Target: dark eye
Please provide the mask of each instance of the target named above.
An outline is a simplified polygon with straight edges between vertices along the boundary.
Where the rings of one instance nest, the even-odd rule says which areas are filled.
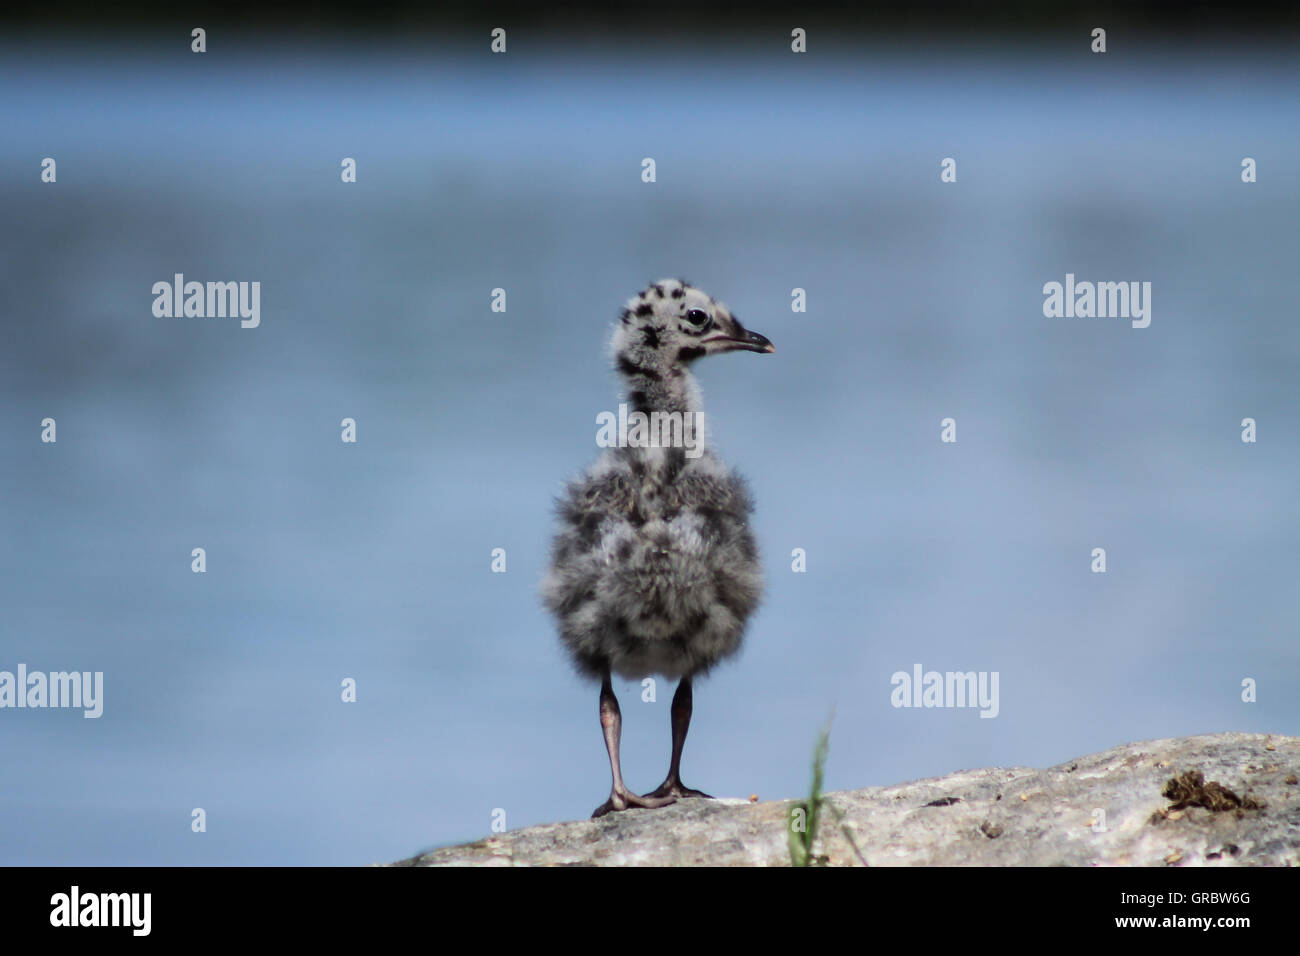
[[[712,319],[708,313],[699,309],[692,309],[687,312],[685,316],[686,320],[698,330],[703,330],[711,323]]]

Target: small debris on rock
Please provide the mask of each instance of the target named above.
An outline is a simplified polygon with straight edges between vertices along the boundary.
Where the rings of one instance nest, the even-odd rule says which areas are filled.
[[[1001,836],[1004,831],[1000,825],[994,824],[987,820],[981,822],[980,829],[988,839],[995,839]]]
[[[1199,771],[1188,771],[1168,780],[1161,791],[1162,795],[1172,802],[1167,811],[1177,811],[1193,806],[1203,807],[1214,812],[1222,812],[1234,810],[1259,810],[1267,805],[1248,794],[1243,798],[1216,781],[1205,782],[1203,773]]]
[[[930,802],[924,805],[927,807],[937,807],[950,806],[960,802],[960,798],[956,797],[945,797]]]

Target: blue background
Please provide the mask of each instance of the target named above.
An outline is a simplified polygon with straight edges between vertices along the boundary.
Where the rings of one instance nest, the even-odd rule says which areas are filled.
[[[985,765],[1047,765],[1132,740],[1226,730],[1296,732],[1300,716],[1295,628],[1297,439],[1297,65],[1280,47],[1149,46],[1093,56],[1077,37],[1047,45],[908,46],[824,41],[796,57],[780,35],[766,46],[672,43],[630,59],[613,43],[517,42],[496,58],[485,44],[210,39],[207,55],[190,54],[187,39],[10,42],[0,53],[0,252],[0,669],[104,671],[105,715],[88,721],[77,711],[0,710],[0,864],[349,864],[388,860],[487,833],[496,807],[511,827],[586,816],[608,793],[594,689],[571,674],[535,592],[547,558],[553,495],[595,456],[595,414],[618,406],[604,342],[621,303],[655,277],[685,275],[775,342],[775,356],[728,355],[698,366],[718,450],[752,481],[769,586],[741,657],[698,686],[684,779],[716,795],[785,798],[805,791],[815,733],[835,707],[828,787],[877,785]],[[179,271],[189,279],[261,281],[262,323],[153,317],[151,285]],[[891,708],[890,674],[924,668],[1000,672],[1001,714]],[[1077,279],[1151,281],[1153,323],[1044,318],[1042,284]],[[621,683],[628,784],[652,789],[667,770],[669,683],[652,705]],[[958,444],[940,444],[939,421],[957,418]],[[341,418],[358,420],[358,444],[339,441]],[[357,158],[358,183],[340,183],[342,157]],[[1259,183],[1240,182],[1242,157],[1258,160]],[[1240,702],[1242,678],[1259,680],[1258,703]],[[39,182],[44,156],[57,158],[58,183]],[[39,442],[44,417],[58,420],[58,444]],[[1245,416],[1259,421],[1258,444],[1239,441]],[[1108,574],[1088,570],[1096,546],[1108,549]],[[207,549],[207,574],[190,572],[191,548]],[[791,549],[807,549],[807,574],[790,572]],[[939,160],[952,156],[959,181],[941,184]],[[492,288],[507,289],[508,312],[489,311]],[[793,287],[807,289],[808,313],[791,313]],[[357,679],[358,702],[339,702],[344,677]],[[640,182],[644,156],[657,159],[657,183]],[[495,547],[507,549],[508,573],[490,573]],[[206,809],[207,833],[190,832],[193,807]]]

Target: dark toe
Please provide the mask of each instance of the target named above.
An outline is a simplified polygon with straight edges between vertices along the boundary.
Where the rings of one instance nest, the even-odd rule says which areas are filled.
[[[677,801],[676,795],[662,794],[657,793],[640,796],[629,791],[611,793],[610,799],[593,811],[592,818],[598,818],[610,812],[632,809],[652,809],[670,805]]]
[[[709,794],[683,786],[679,783],[666,782],[647,796],[654,798],[671,797],[676,799],[695,798],[714,799]]]

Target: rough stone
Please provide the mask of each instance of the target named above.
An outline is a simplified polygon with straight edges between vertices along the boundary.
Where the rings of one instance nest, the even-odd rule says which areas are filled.
[[[1193,866],[1300,865],[1300,787],[1294,782],[1300,767],[1300,738],[1260,734],[1226,733],[1128,744],[1046,769],[1002,768],[971,770],[914,782],[827,794],[868,865]],[[427,865],[788,866],[787,823],[799,800],[752,803],[745,799],[692,800],[661,809],[613,813],[599,819],[539,825],[503,833],[474,843],[442,848],[391,865]],[[863,865],[832,812],[826,811],[813,852],[831,865]]]

